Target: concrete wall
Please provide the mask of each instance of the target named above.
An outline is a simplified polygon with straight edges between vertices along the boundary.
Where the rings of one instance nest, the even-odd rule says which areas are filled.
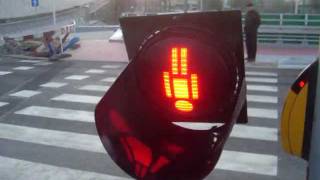
[[[37,7],[32,7],[31,2],[31,0],[0,0],[0,19],[4,19],[17,18],[36,15],[39,14],[48,13],[52,12],[52,2],[55,1],[56,5],[56,10],[59,11],[77,6],[83,5],[90,2],[94,1],[96,0],[39,0],[39,6]]]

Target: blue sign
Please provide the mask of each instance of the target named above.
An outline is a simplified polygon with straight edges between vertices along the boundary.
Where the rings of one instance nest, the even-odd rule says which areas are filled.
[[[31,0],[32,7],[38,7],[39,5],[39,0]]]

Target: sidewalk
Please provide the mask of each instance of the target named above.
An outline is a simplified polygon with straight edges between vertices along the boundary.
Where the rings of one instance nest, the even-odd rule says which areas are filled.
[[[319,53],[319,52],[318,48],[309,48],[301,47],[303,48],[293,47],[268,47],[259,45],[257,55],[257,59],[256,63],[265,64],[271,64],[279,68],[284,69],[301,69],[305,67],[314,61],[318,57]]]
[[[318,52],[318,48],[302,48],[294,47],[290,48],[286,47],[268,47],[259,45],[257,59],[256,63],[263,64],[270,64],[277,67],[282,68],[302,68],[309,64],[316,59]],[[91,40],[81,40],[81,48],[69,52],[72,54],[71,60],[82,60],[105,61],[128,62],[127,54],[124,43],[118,42],[110,42],[106,39],[98,40],[99,39]]]
[[[106,39],[102,40],[81,40],[80,42],[81,46],[79,49],[68,52],[73,56],[67,59],[76,60],[82,60],[103,61],[107,61],[124,62],[128,62],[127,51],[126,53],[125,45],[122,43],[111,43]]]

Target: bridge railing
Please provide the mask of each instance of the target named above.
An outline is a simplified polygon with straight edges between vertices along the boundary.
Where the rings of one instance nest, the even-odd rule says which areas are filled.
[[[259,27],[258,41],[259,43],[278,44],[303,45],[306,46],[314,46],[319,44],[320,28],[320,14],[261,14],[261,19],[262,21],[260,29]]]

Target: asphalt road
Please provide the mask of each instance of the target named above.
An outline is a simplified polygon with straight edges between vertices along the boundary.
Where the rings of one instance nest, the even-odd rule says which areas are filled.
[[[96,133],[93,112],[96,104],[125,67],[125,63],[73,61],[63,61],[53,62],[2,58],[0,64],[0,179],[13,180],[54,179],[84,179],[124,179],[129,178],[111,159],[104,150]],[[288,87],[300,71],[293,69],[280,69],[270,66],[250,64],[246,69],[247,76],[249,124],[245,125],[236,125],[226,145],[220,160],[216,168],[206,179],[227,180],[305,180],[305,173],[306,163],[299,159],[289,156],[282,151],[279,138],[279,118]]]

